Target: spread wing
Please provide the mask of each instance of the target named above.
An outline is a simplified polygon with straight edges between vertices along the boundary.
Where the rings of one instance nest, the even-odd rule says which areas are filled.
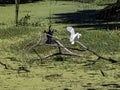
[[[79,39],[82,35],[83,34],[77,33],[76,34],[77,38]]]
[[[75,39],[78,38],[79,39],[81,35],[80,33],[76,33],[76,35],[73,27],[67,27],[67,31],[71,33],[70,37],[70,41],[72,45],[73,44],[75,43]]]
[[[72,27],[67,27],[67,32],[68,30],[71,34],[72,35],[76,34],[75,33],[74,28]]]

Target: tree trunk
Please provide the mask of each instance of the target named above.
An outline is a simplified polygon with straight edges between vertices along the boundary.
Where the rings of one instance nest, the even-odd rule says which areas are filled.
[[[116,4],[117,3],[119,6],[120,4],[120,0],[117,0]]]
[[[18,19],[19,7],[19,0],[15,0],[15,7],[16,5],[15,14],[16,15],[15,18],[16,26],[18,26]]]

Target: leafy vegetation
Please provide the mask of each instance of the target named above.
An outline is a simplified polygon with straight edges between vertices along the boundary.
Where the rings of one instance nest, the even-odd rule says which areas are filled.
[[[50,17],[52,18],[51,25],[52,23],[52,28],[58,30],[53,35],[62,38],[69,38],[69,34],[66,30],[66,26],[73,26],[76,32],[78,32],[82,34],[80,41],[86,45],[86,46],[104,56],[113,58],[116,60],[120,60],[120,29],[115,27],[110,28],[115,22],[102,23],[95,21],[93,23],[94,17],[90,14],[89,22],[83,21],[79,21],[82,19],[75,18],[74,20],[75,15],[79,15],[88,17],[89,13],[86,11],[93,11],[102,9],[105,6],[98,6],[94,3],[84,3],[60,1],[57,2],[53,0],[51,6],[49,1],[44,2],[39,2],[35,3],[21,4],[20,7],[19,20],[21,24],[17,28],[14,24],[15,10],[13,5],[2,7],[1,5],[0,10],[0,61],[7,64],[9,66],[15,68],[19,66],[27,66],[30,71],[29,73],[22,72],[18,75],[16,71],[9,70],[5,70],[0,64],[0,90],[58,90],[93,90],[120,89],[120,83],[119,79],[120,77],[119,62],[114,64],[108,62],[101,59],[96,64],[85,66],[84,65],[88,64],[89,60],[93,60],[97,57],[87,52],[76,52],[88,56],[84,58],[80,57],[62,57],[64,56],[59,57],[55,57],[46,59],[42,64],[39,60],[34,60],[38,58],[34,52],[32,51],[28,53],[27,50],[30,47],[34,44],[38,42],[38,38],[44,30],[48,30],[48,27],[50,23]],[[36,48],[41,56],[44,57],[48,55],[58,51],[57,49],[50,47],[44,45],[43,47],[38,47]],[[62,41],[63,44],[69,46],[76,48],[83,49],[77,44],[71,46],[69,41]],[[24,24],[24,19],[26,15],[30,16],[29,20],[25,21],[26,25],[21,25]],[[41,43],[45,41],[45,37],[42,37]],[[61,19],[58,14],[62,16]],[[62,21],[58,23],[55,21]],[[23,47],[25,50],[23,53]],[[83,10],[84,12],[86,14],[83,14]],[[105,75],[104,77],[102,71]],[[49,14],[52,13],[52,15]],[[68,23],[71,22],[73,23]]]

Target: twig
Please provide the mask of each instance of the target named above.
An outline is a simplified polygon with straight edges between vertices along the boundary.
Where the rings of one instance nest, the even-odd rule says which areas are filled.
[[[99,61],[99,56],[97,59],[93,60],[86,60],[92,63],[88,63],[83,66],[87,66],[92,65]]]
[[[37,40],[38,39],[39,40],[38,43],[35,44],[29,48],[28,47],[28,51],[26,52],[28,52],[32,49],[40,45],[40,43],[42,39],[42,36],[45,34],[41,33],[43,34],[38,37],[40,38],[36,38],[32,40],[26,45],[24,46],[23,50],[24,52],[24,49],[28,46],[30,46],[28,45],[32,43],[32,42]]]
[[[120,85],[119,84],[111,83],[106,84],[108,83],[104,84],[101,85],[103,86],[111,86],[120,87]]]
[[[83,52],[87,50],[75,48],[73,48],[65,46],[67,48],[73,50],[79,51]]]
[[[104,75],[105,77],[105,74],[101,69],[100,71],[103,77]]]
[[[0,63],[1,65],[5,67],[5,69],[10,70],[15,70],[19,73],[21,71],[30,72],[30,70],[26,69],[26,67],[21,66],[23,67],[19,67],[16,69],[11,68],[13,67],[9,67],[5,64],[1,62]]]
[[[51,75],[46,75],[45,78],[56,77],[61,77],[63,75],[61,74],[49,74]]]
[[[0,63],[1,65],[5,67],[5,69],[8,69],[8,66],[5,64],[1,62]]]
[[[40,59],[42,63],[42,58],[41,57],[36,50],[37,49],[33,49],[35,53],[36,53],[39,58],[39,61]]]
[[[45,43],[41,43],[41,45],[39,41],[38,43],[35,44],[29,48],[28,47],[28,51],[26,52],[28,52],[38,46],[45,45]]]

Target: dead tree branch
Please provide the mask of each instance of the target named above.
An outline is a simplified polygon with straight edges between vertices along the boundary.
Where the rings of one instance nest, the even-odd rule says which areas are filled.
[[[36,49],[33,49],[36,54],[39,58],[39,61],[40,59],[42,63],[42,58],[41,57],[38,53]]]
[[[72,49],[72,50],[79,50],[80,51],[79,49],[73,49],[73,48],[70,48],[69,47],[68,48],[63,45],[62,43],[60,43],[61,40],[64,40],[51,35],[46,33],[46,35],[47,35],[53,38],[56,44],[56,45],[55,44],[47,44],[48,45],[53,47],[57,47],[59,49],[59,52],[58,53],[55,53],[51,55],[49,55],[43,58],[41,58],[41,57],[35,48],[35,47],[37,47],[37,46],[42,46],[46,44],[41,44],[40,41],[36,44],[31,47],[30,47],[28,51],[30,51],[32,48],[35,53],[39,57],[39,60],[41,60],[42,61],[43,59],[46,59],[50,57],[57,56],[57,55],[65,55],[65,56],[78,56],[78,57],[83,57],[83,55],[80,55],[80,54],[75,53],[69,50],[69,49]],[[69,53],[63,53],[61,50],[61,49],[64,49],[65,51]],[[42,35],[41,35],[42,36]],[[41,39],[41,38],[40,38]],[[69,48],[69,49],[68,49]]]
[[[73,56],[82,57],[79,55],[67,53],[54,53],[54,54],[46,56],[47,57],[42,58],[42,60],[46,59],[50,57],[61,55],[66,56]]]
[[[71,55],[73,56],[77,56],[81,57],[84,56],[76,53],[74,53],[68,49],[62,44],[57,40],[56,39],[57,44],[65,50]]]
[[[16,70],[18,73],[19,75],[20,71],[30,72],[30,70],[29,70],[25,67],[24,66],[20,67],[19,67],[16,69],[15,69],[11,67],[7,67],[9,66],[1,62],[0,63],[1,65],[5,67],[5,69],[10,70]]]
[[[100,59],[102,59],[108,61],[112,63],[117,63],[117,60],[115,60],[111,58],[107,58],[100,55],[96,52],[90,49],[80,42],[78,41],[76,41],[79,45],[83,47],[86,51],[88,51],[92,53],[98,57],[96,61],[95,59],[95,62],[92,63],[94,64]],[[56,37],[52,37],[58,40],[56,40],[56,41],[60,47],[64,48],[64,49],[70,53],[70,54],[78,56],[77,55],[79,56],[78,54],[72,52],[59,42],[59,40],[63,40]],[[81,56],[83,55],[80,55],[80,57]]]
[[[96,60],[92,63],[94,64],[100,59],[102,59],[108,61],[112,63],[117,63],[117,61],[111,58],[107,58],[100,55],[94,51],[90,49],[80,42],[79,41],[75,41],[86,50],[92,53],[98,57],[97,60]]]
[[[39,58],[40,61],[41,59],[41,61],[50,57],[61,55],[68,56],[73,56],[82,57],[84,56],[76,53],[74,53],[68,49],[62,44],[57,40],[56,41],[58,49],[59,47],[59,52],[57,53],[55,53],[51,55],[45,56],[47,57],[41,58],[42,57],[38,54],[37,50],[33,49],[35,53],[36,53]],[[68,52],[69,53],[64,53],[61,51],[61,47],[62,48]]]
[[[36,53],[40,60],[42,60],[53,56],[60,55],[72,56],[85,57],[83,55],[72,52],[71,50],[76,50],[81,51],[79,49],[75,49],[64,46],[61,42],[60,44],[61,39],[62,41],[63,39],[53,36],[49,34],[45,33],[46,35],[52,37],[55,41],[57,45],[49,45],[51,46],[55,46],[59,48],[59,52],[57,53],[55,53],[51,55],[46,56],[45,58],[41,58],[39,54],[38,53],[34,48],[38,46],[42,46],[42,43],[41,45],[39,40],[39,43],[36,44],[32,46],[32,47],[28,50],[33,49],[35,53]],[[117,63],[118,61],[111,58],[107,58],[100,55],[96,52],[92,50],[87,47],[82,43],[78,41],[74,41],[77,43],[82,47],[85,49],[82,51],[88,51],[92,53],[93,54],[98,57],[96,60],[92,61],[93,63],[91,64],[95,64],[98,60],[102,59],[108,61],[112,63]],[[61,48],[65,50],[67,52],[69,53],[63,53],[61,50]]]
[[[103,74],[101,75],[105,77],[106,76],[104,72],[102,71],[104,70],[100,70],[100,73]]]

